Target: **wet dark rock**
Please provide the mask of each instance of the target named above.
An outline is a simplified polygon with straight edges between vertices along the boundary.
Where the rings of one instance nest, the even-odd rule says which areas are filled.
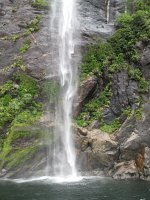
[[[108,108],[106,108],[103,113],[103,116],[102,116],[105,123],[107,124],[111,124],[111,123],[116,117],[116,115]]]
[[[82,108],[82,106],[92,98],[97,92],[98,89],[99,91],[99,81],[97,77],[95,76],[93,76],[83,82],[82,83],[80,87],[79,88],[77,100],[75,105],[74,106],[75,113],[74,115],[76,116],[81,112]]]
[[[141,57],[141,62],[142,66],[150,65],[150,55],[149,57],[150,53],[150,42],[146,47],[145,49],[144,47]]]
[[[91,126],[90,124],[89,130],[96,129],[101,128],[99,127],[103,124],[99,121],[97,120],[93,120],[95,121],[92,121]]]
[[[118,73],[114,74],[113,78],[112,89],[113,94],[111,100],[111,105],[110,105],[112,110],[114,114],[119,115],[121,114],[123,108],[126,108],[134,104],[135,101],[139,98],[138,87],[137,83],[134,81],[129,79],[128,73],[127,70],[124,70]]]

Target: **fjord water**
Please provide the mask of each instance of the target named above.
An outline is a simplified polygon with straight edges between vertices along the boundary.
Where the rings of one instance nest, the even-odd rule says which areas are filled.
[[[73,183],[65,183],[61,184],[53,183],[48,180],[21,183],[19,183],[4,181],[0,182],[0,200],[150,200],[150,183],[141,181],[117,181],[110,179],[97,179],[93,178],[91,179],[83,179],[82,181]]]
[[[53,142],[49,152],[49,157],[47,171],[48,176],[60,177],[60,179],[69,177],[74,179],[77,175],[75,164],[75,157],[74,146],[72,136],[73,135],[71,126],[72,122],[72,107],[77,88],[77,66],[75,63],[73,66],[73,56],[74,56],[76,24],[75,19],[76,19],[75,14],[75,0],[54,0],[50,2],[51,6],[50,17],[50,32],[52,43],[54,44],[51,48],[52,51],[51,64],[53,68],[56,72],[56,75],[60,85],[58,100],[56,103],[54,122],[55,126],[53,133]]]

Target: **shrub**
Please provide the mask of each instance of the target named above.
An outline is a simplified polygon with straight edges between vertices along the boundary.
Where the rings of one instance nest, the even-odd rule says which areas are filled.
[[[0,127],[1,129],[5,127],[6,125],[11,123],[18,115],[26,109],[29,108],[32,112],[36,114],[36,113],[40,112],[40,110],[41,106],[36,102],[36,98],[38,97],[38,88],[37,83],[34,79],[30,77],[25,74],[16,74],[12,80],[11,81],[7,81],[4,85],[0,87]]]
[[[31,4],[32,6],[38,9],[47,9],[48,7],[48,2],[44,0],[34,0]]]

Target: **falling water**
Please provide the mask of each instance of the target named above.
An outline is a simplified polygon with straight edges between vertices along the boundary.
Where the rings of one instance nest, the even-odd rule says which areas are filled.
[[[73,101],[76,93],[77,87],[77,68],[75,62],[73,61],[74,55],[76,29],[76,25],[75,18],[76,20],[75,12],[75,0],[54,0],[51,2],[50,23],[50,28],[51,40],[53,44],[51,47],[52,51],[52,68],[56,71],[59,83],[60,83],[60,89],[58,99],[55,110],[55,127],[53,133],[53,142],[51,146],[49,154],[50,154],[49,167],[49,175],[60,177],[76,177],[77,175],[75,164],[75,153],[73,140],[72,121],[72,111]]]
[[[110,0],[106,0],[106,23],[109,23],[110,17]]]

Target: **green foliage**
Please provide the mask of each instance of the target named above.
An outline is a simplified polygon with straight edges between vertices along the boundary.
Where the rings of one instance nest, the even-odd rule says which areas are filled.
[[[25,36],[28,36],[26,35],[30,34],[39,30],[39,24],[42,17],[42,15],[38,15],[28,24],[27,29],[27,33],[26,31]]]
[[[108,43],[104,43],[100,42],[95,45],[89,46],[88,50],[83,60],[83,64],[81,66],[81,79],[85,79],[88,75],[92,74],[96,74],[97,76],[101,76],[103,68],[109,64],[110,60],[114,54],[111,45]]]
[[[11,41],[15,42],[22,36],[19,34],[11,34],[13,35],[3,37],[0,39],[5,40],[13,40]]]
[[[141,71],[137,68],[130,67],[128,70],[128,72],[130,79],[134,79],[133,80],[137,81],[139,89],[139,92],[143,93],[148,92],[148,81],[146,80],[145,79],[142,75]]]
[[[31,42],[31,40],[30,39],[26,39],[23,43],[22,47],[20,49],[21,54],[22,54],[29,50]]]
[[[99,122],[102,118],[102,112],[104,108],[108,107],[110,102],[109,103],[109,99],[111,95],[111,92],[110,87],[111,86],[107,85],[104,90],[100,93],[99,97],[97,97],[93,99],[86,104],[85,105],[83,109],[81,114],[78,117],[76,121],[79,126],[85,127],[89,125],[90,125],[91,122],[95,120],[99,120]]]
[[[31,5],[36,8],[39,9],[47,9],[48,7],[48,2],[44,0],[36,0],[32,2]]]
[[[17,74],[12,81],[7,81],[4,85],[0,87],[0,128],[2,129],[8,124],[12,122],[23,110],[28,108],[32,110],[35,113],[39,111],[40,109],[40,107],[35,101],[38,96],[37,97],[38,92],[38,88],[37,83],[35,80],[28,76],[24,74]]]
[[[127,13],[122,15],[118,18],[118,25],[119,29],[116,32],[110,39],[109,41],[113,48],[116,53],[123,53],[124,57],[131,61],[138,61],[137,53],[135,49],[135,45],[137,41],[142,40],[147,40],[150,36],[150,11],[144,10],[138,10],[138,11],[131,15]]]
[[[23,64],[22,56],[18,56],[14,61],[14,63],[10,66],[13,68],[18,68],[24,71],[26,70],[26,67],[24,63]]]
[[[127,69],[128,67],[128,65],[123,58],[123,55],[121,54],[119,54],[115,56],[108,65],[108,71],[111,78],[111,75],[117,72],[119,72],[124,69]]]
[[[117,21],[119,28],[127,28],[129,25],[129,23],[130,25],[133,19],[133,16],[128,13],[125,13],[121,15],[117,20]]]
[[[136,0],[136,6],[135,4],[136,10],[145,10],[149,11],[150,9],[150,1],[148,0]]]
[[[144,111],[144,108],[143,107],[139,107],[139,108],[135,110],[134,115],[135,116],[137,120],[141,120],[142,119],[142,115]]]
[[[119,119],[115,119],[111,124],[103,124],[100,129],[105,132],[109,133],[113,133],[121,127],[121,123],[120,123]]]
[[[24,97],[25,94],[29,94],[33,97],[32,98],[36,95],[37,95],[38,86],[37,85],[37,81],[29,76],[24,74],[16,74],[18,75],[14,75],[15,81],[19,82],[19,84],[18,93],[20,97]]]
[[[18,115],[17,115],[13,121],[12,125],[14,126],[12,127],[20,126],[18,127],[23,126],[30,125],[34,123],[34,122],[38,120],[41,115],[41,111],[40,113],[39,111],[36,107],[36,112],[34,109],[26,110],[25,110]]]

